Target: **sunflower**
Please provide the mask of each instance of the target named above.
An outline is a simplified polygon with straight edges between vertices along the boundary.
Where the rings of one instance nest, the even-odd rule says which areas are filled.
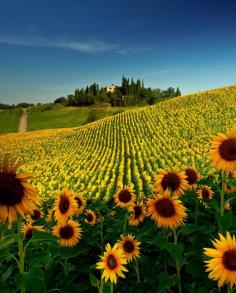
[[[105,278],[106,283],[109,279],[111,283],[117,283],[117,275],[123,278],[125,278],[125,276],[123,272],[128,272],[128,271],[124,265],[127,264],[127,260],[124,256],[122,250],[119,248],[117,242],[112,248],[109,243],[106,246],[106,250],[104,254],[100,257],[101,261],[96,264],[96,268],[102,270],[103,270],[102,277],[103,278]]]
[[[86,223],[91,225],[95,224],[97,219],[95,213],[91,210],[87,210],[86,215],[85,221]]]
[[[213,141],[211,150],[210,151],[210,155],[214,165],[218,169],[228,171],[226,170],[235,169],[236,167],[236,128],[233,128],[231,132],[228,135],[220,134],[215,137]]]
[[[236,170],[230,170],[226,172],[226,173],[229,178],[233,178],[236,179]]]
[[[197,183],[200,179],[200,175],[196,170],[195,168],[191,167],[186,167],[184,170],[184,174],[185,172],[187,182],[190,189],[193,188],[195,188],[197,185]]]
[[[31,213],[31,214],[27,216],[27,221],[31,223],[41,218],[42,218],[43,214],[39,209],[34,209]]]
[[[128,262],[132,262],[131,261],[140,257],[140,244],[142,244],[138,241],[134,239],[136,238],[130,234],[122,236],[120,241],[118,241],[118,246],[122,251]]]
[[[224,210],[231,210],[232,209],[230,203],[229,199],[228,201],[225,201],[224,208]]]
[[[176,228],[181,225],[183,224],[183,222],[187,216],[186,211],[186,209],[180,200],[176,197],[171,197],[169,193],[170,192],[166,192],[162,195],[156,195],[154,198],[148,199],[147,203],[148,207],[148,214],[156,223],[158,227],[169,228]]]
[[[119,189],[115,195],[113,196],[115,200],[117,206],[119,206],[123,208],[128,208],[131,204],[132,206],[135,196],[132,191],[128,186],[124,186],[123,188]]]
[[[86,206],[86,201],[82,195],[76,195],[75,198],[76,201],[78,206],[77,213],[78,215],[82,213]]]
[[[24,235],[24,237],[26,240],[30,240],[32,237],[33,232],[36,231],[45,231],[43,227],[44,226],[32,226],[32,224],[30,223],[25,224],[23,225],[21,230]]]
[[[234,187],[230,185],[226,185],[224,190],[226,194],[227,193],[231,193],[235,192],[235,187]]]
[[[56,226],[53,229],[53,234],[61,239],[58,240],[60,246],[65,246],[70,247],[74,246],[78,243],[81,236],[82,231],[80,227],[80,224],[76,222],[73,220],[68,220],[68,222],[64,223],[60,223]]]
[[[174,196],[179,196],[183,194],[184,192],[188,187],[188,182],[187,182],[185,173],[181,171],[176,167],[172,170],[163,170],[162,168],[156,178],[156,182],[154,184],[155,191],[162,194],[166,191],[168,190],[172,192]]]
[[[208,278],[215,280],[218,280],[218,286],[221,287],[225,284],[229,285],[231,288],[236,285],[236,244],[235,237],[230,236],[229,232],[227,232],[225,237],[219,233],[219,239],[212,241],[214,248],[204,248],[204,254],[212,259],[205,261],[206,265],[206,272],[209,272]]]
[[[33,209],[37,209],[36,205],[40,203],[37,193],[36,189],[32,186],[30,182],[34,179],[34,175],[30,174],[16,174],[17,169],[19,168],[19,164],[10,160],[9,158],[4,158],[0,164],[0,218],[3,222],[8,221],[10,224],[17,219],[19,215],[25,217],[25,213],[31,213]]]
[[[199,199],[210,199],[212,198],[214,193],[211,189],[212,188],[206,185],[204,185],[202,189],[198,190],[197,193]]]
[[[54,216],[57,222],[66,222],[70,216],[72,216],[76,213],[77,207],[77,203],[74,196],[73,192],[69,191],[66,187],[61,193],[59,193],[54,204],[53,210],[55,211]]]
[[[131,212],[131,215],[128,220],[129,221],[129,225],[134,226],[136,226],[140,224],[144,220],[146,211],[145,212],[145,207],[143,203],[144,202],[137,202],[136,204],[129,207],[129,211]]]

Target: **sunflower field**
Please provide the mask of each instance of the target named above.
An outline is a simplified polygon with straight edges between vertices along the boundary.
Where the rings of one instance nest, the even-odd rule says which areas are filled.
[[[235,238],[236,216],[236,87],[230,87],[172,99],[152,106],[135,109],[76,128],[37,131],[20,134],[6,134],[0,136],[0,292],[180,292],[233,292],[236,282],[236,242]]]

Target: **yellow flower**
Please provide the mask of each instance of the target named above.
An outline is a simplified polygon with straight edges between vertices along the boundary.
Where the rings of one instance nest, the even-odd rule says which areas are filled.
[[[124,188],[119,189],[117,193],[113,196],[115,200],[117,206],[124,208],[128,208],[131,204],[132,206],[135,196],[132,191],[128,186],[124,186]]]
[[[87,210],[86,215],[85,221],[86,223],[91,225],[95,224],[97,219],[95,213],[91,210]]]
[[[236,167],[236,128],[233,128],[231,132],[228,135],[220,134],[215,137],[213,141],[211,150],[210,151],[210,155],[213,162],[213,163],[217,169],[228,170],[235,169]]]
[[[230,236],[229,232],[227,232],[225,237],[219,233],[219,240],[212,241],[214,248],[204,248],[204,254],[212,259],[205,261],[206,265],[206,272],[209,272],[208,278],[218,281],[218,286],[221,287],[225,284],[229,284],[231,288],[236,285],[236,244],[235,237]]]
[[[140,224],[144,220],[145,216],[145,207],[143,203],[144,202],[137,202],[136,204],[129,207],[129,211],[131,212],[131,215],[128,220],[129,221],[129,225],[134,226],[136,226]]]
[[[122,236],[122,237],[120,241],[118,241],[118,246],[122,251],[125,257],[127,258],[128,262],[132,262],[131,261],[140,257],[140,244],[142,244],[138,241],[134,239],[136,238],[130,234],[126,235]]]
[[[77,195],[76,194],[75,199],[77,203],[78,207],[77,211],[78,215],[82,213],[86,206],[86,201],[82,195]]]
[[[195,188],[197,185],[197,183],[200,179],[200,175],[196,170],[194,167],[186,167],[184,170],[185,176],[186,174],[186,179],[188,183],[189,188]]]
[[[39,209],[34,209],[31,213],[31,214],[27,216],[27,221],[31,223],[32,223],[37,220],[41,218],[42,218],[43,214]]]
[[[45,229],[41,226],[32,226],[32,224],[30,223],[25,224],[23,225],[21,230],[24,235],[24,237],[26,240],[30,240],[32,237],[33,230],[34,231],[45,231]]]
[[[66,223],[59,223],[58,225],[53,228],[53,234],[58,237],[60,238],[58,242],[59,242],[60,246],[65,246],[70,247],[74,246],[78,243],[81,236],[82,231],[80,227],[80,224],[72,220],[68,220],[68,222]]]
[[[231,210],[232,209],[229,201],[225,201],[224,208],[226,210]]]
[[[54,204],[54,208],[53,209],[55,213],[54,214],[55,219],[59,222],[63,222],[65,223],[68,219],[69,217],[74,215],[76,211],[77,207],[77,203],[74,197],[74,194],[66,188],[62,191],[62,192],[58,194],[56,200]]]
[[[148,214],[156,223],[158,227],[167,228],[176,228],[183,224],[184,221],[187,216],[186,211],[186,209],[180,200],[176,197],[170,197],[170,196],[169,192],[165,192],[164,195],[156,195],[154,198],[148,199],[147,203],[148,207]]]
[[[212,198],[214,193],[211,189],[212,188],[206,185],[204,185],[203,188],[198,190],[197,193],[199,199],[210,199]]]
[[[128,272],[128,271],[124,265],[128,264],[127,263],[127,259],[124,256],[121,249],[119,248],[117,242],[112,249],[109,243],[106,246],[106,250],[104,254],[100,257],[101,261],[96,264],[96,268],[102,270],[103,270],[102,277],[107,282],[109,279],[111,283],[117,283],[117,276],[119,276],[123,278],[125,278],[125,276],[123,272]]]
[[[184,192],[188,187],[188,182],[187,182],[185,173],[181,171],[176,167],[172,170],[163,170],[162,168],[156,178],[156,182],[154,184],[155,191],[162,194],[166,191],[170,191],[172,192],[174,196],[179,196],[183,194]]]
[[[25,213],[30,213],[38,207],[35,205],[40,203],[40,202],[37,196],[37,192],[30,182],[34,179],[34,175],[30,174],[16,174],[16,172],[19,167],[17,163],[12,161],[8,158],[4,158],[2,163],[0,165],[0,218],[3,222],[8,221],[10,224],[17,219],[19,215],[25,217]]]

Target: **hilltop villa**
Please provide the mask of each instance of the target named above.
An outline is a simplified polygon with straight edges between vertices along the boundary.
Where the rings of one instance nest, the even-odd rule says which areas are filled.
[[[113,84],[106,87],[106,93],[114,93],[114,92],[117,87],[117,86]]]

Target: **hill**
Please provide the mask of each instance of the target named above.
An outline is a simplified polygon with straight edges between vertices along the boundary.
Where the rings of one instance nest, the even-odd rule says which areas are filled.
[[[20,115],[21,112],[20,109],[12,109],[8,110],[0,110],[0,133],[6,133],[17,132]]]
[[[119,186],[126,184],[134,187],[137,195],[150,194],[151,190],[151,183],[154,179],[158,169],[179,165],[195,165],[200,172],[205,175],[211,174],[211,167],[208,160],[208,153],[211,137],[217,133],[226,131],[236,124],[236,86],[224,88],[175,98],[160,103],[156,105],[130,110],[114,116],[99,120],[81,127],[38,131],[29,132],[24,134],[9,134],[0,136],[1,153],[11,153],[21,158],[24,163],[22,167],[23,171],[32,172],[37,174],[36,186],[41,194],[53,196],[57,190],[67,184],[87,197],[102,197],[109,198]]]

